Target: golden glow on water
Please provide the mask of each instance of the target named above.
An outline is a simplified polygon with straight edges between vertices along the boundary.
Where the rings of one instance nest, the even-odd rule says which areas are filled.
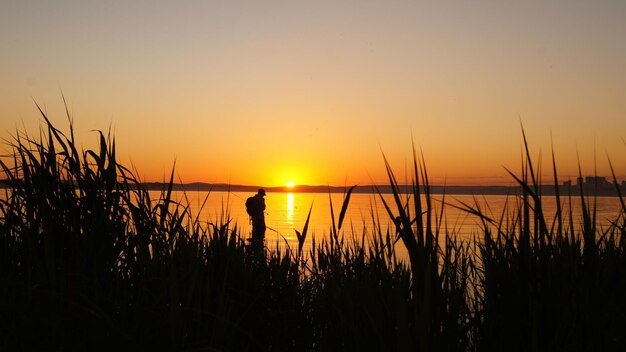
[[[287,217],[286,221],[288,225],[292,228],[294,227],[294,193],[288,193],[287,198]]]
[[[313,207],[304,249],[309,250],[311,241],[314,234],[318,241],[328,236],[332,223],[328,194],[323,193],[271,192],[266,197],[266,225],[272,229],[266,232],[266,240],[269,247],[283,246],[286,240],[291,248],[297,248],[298,244],[294,229],[302,232],[312,203]],[[381,204],[378,196],[373,194],[352,194],[341,231],[345,236],[346,242],[354,239],[352,231],[360,239],[364,229],[369,233],[365,241],[369,241],[373,225],[369,215],[374,203],[375,216],[384,232],[388,228],[395,229],[385,209]],[[245,209],[245,199],[254,194],[250,192],[212,192],[200,215],[200,221],[209,222],[219,221],[227,211],[232,224],[236,224],[243,237],[250,236],[251,228]],[[448,231],[468,241],[480,231],[481,222],[477,218],[453,206],[448,206],[444,208],[445,216],[442,225],[442,232]],[[597,197],[596,204],[598,225],[606,227],[620,215],[621,206],[617,197]],[[513,199],[506,196],[486,195],[479,198],[482,209],[491,209],[485,214],[497,219],[505,209],[505,205],[509,202],[507,209],[513,207]],[[548,224],[553,220],[556,209],[554,197],[545,196],[543,206]],[[460,203],[471,204],[476,200],[475,196],[467,195],[455,195],[446,197],[448,203],[459,205]],[[196,216],[207,192],[197,192],[196,197],[190,197],[192,214]],[[580,204],[572,201],[573,222],[575,227],[580,228],[582,219]],[[343,201],[343,195],[334,192],[331,196],[334,208],[335,220]],[[184,195],[180,192],[173,192],[172,198],[184,203]],[[441,196],[435,195],[433,200],[439,213]],[[569,214],[569,204],[563,199],[563,213]],[[383,194],[388,203],[394,203],[393,195]],[[158,198],[159,191],[151,191],[152,198]]]

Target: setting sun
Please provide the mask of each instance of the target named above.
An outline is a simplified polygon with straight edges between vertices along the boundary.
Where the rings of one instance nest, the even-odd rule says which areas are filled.
[[[293,188],[295,187],[295,183],[292,181],[288,181],[286,185],[287,188]]]

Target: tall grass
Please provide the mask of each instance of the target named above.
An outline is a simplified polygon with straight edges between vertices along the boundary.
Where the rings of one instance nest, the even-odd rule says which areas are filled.
[[[475,327],[477,343],[481,350],[508,351],[573,350],[622,350],[626,345],[624,334],[626,327],[626,266],[624,214],[623,200],[618,186],[616,191],[622,204],[621,216],[605,229],[597,226],[595,213],[595,197],[585,195],[582,186],[578,200],[570,195],[564,200],[558,192],[555,196],[557,205],[553,223],[547,224],[539,182],[523,132],[525,156],[520,176],[509,172],[519,185],[520,193],[511,211],[502,214],[499,219],[491,218],[477,206],[466,206],[466,210],[478,216],[482,221],[482,241],[477,242],[480,253],[479,263],[481,272],[477,295],[479,320]],[[571,212],[563,215],[562,201],[572,202],[579,201],[582,209],[582,221],[579,227]],[[556,161],[552,152],[552,167],[555,187],[558,179]]]
[[[618,188],[623,213],[607,228],[596,226],[593,197],[583,195],[579,198],[558,194],[556,215],[545,217],[539,180],[527,147],[521,174],[510,173],[519,185],[519,197],[496,219],[475,203],[460,206],[483,222],[472,241],[463,241],[445,226],[445,202],[433,202],[424,158],[413,150],[411,192],[403,192],[388,161],[383,157],[393,197],[390,203],[379,193],[379,198],[395,227],[385,227],[372,208],[370,227],[346,230],[345,221],[353,188],[348,188],[339,209],[330,204],[332,224],[327,237],[316,238],[308,233],[312,204],[302,231],[297,231],[298,249],[270,248],[260,260],[246,245],[227,213],[216,222],[201,222],[186,202],[172,199],[173,174],[154,200],[134,172],[116,162],[114,138],[99,131],[96,150],[77,150],[71,119],[68,135],[53,126],[41,109],[44,125],[36,139],[18,130],[10,144],[12,158],[0,160],[7,189],[0,201],[0,317],[0,346],[3,350],[38,349],[130,349],[247,351],[410,350],[621,350],[626,344],[621,332],[626,331],[626,256],[625,249],[626,207]],[[560,203],[578,201],[584,205],[582,226],[563,210]],[[312,244],[308,253],[302,253],[308,236]],[[406,258],[395,251],[399,245],[406,251]],[[558,179],[553,155],[554,183]]]
[[[9,191],[0,202],[1,294],[0,305],[3,318],[0,324],[1,346],[13,349],[50,349],[107,348],[124,345],[132,349],[179,349],[184,347],[207,346],[228,350],[288,349],[309,343],[302,304],[297,267],[284,256],[272,253],[264,264],[254,261],[240,237],[236,226],[230,223],[204,225],[190,216],[189,207],[172,200],[172,179],[157,199],[151,199],[150,194],[130,171],[115,161],[115,141],[99,133],[99,150],[76,150],[71,124],[69,137],[54,127],[42,111],[46,124],[37,140],[18,131],[11,146],[13,159],[1,162]]]

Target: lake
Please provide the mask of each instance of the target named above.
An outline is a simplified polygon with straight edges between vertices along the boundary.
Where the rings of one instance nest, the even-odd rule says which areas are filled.
[[[317,241],[331,233],[332,224],[329,193],[280,193],[268,193],[266,197],[266,223],[268,227],[266,234],[267,245],[271,248],[278,244],[283,247],[285,239],[293,249],[297,247],[297,240],[294,228],[302,232],[311,204],[312,209],[307,240],[305,247],[310,247],[311,234],[315,234]],[[473,205],[478,203],[484,212],[497,220],[507,204],[510,210],[516,202],[513,196],[488,195],[482,196],[456,195],[446,195],[445,199],[446,205],[443,212],[442,233],[452,233],[463,239],[469,239],[480,231],[478,218],[454,207],[463,203]],[[200,221],[218,223],[225,215],[235,223],[244,237],[249,237],[251,226],[245,210],[245,199],[255,193],[233,192],[219,192],[189,191],[187,196],[190,203],[193,216],[199,216]],[[384,231],[392,224],[378,194],[352,194],[341,232],[351,241],[353,233],[359,241],[363,233],[370,234],[373,227],[373,216]],[[619,216],[621,207],[618,197],[595,197],[598,224],[605,227]],[[543,199],[544,212],[549,227],[556,211],[556,197],[546,196]],[[571,197],[575,226],[582,224],[580,197]],[[337,223],[343,200],[343,195],[335,193],[330,195],[334,212],[335,220]],[[440,218],[442,195],[434,195],[434,200],[437,216]],[[392,194],[387,194],[383,196],[397,216]],[[569,213],[568,198],[561,198],[565,214]],[[173,199],[183,198],[183,192],[173,192]],[[199,207],[208,195],[208,200],[200,212]],[[154,200],[160,192],[151,191]]]

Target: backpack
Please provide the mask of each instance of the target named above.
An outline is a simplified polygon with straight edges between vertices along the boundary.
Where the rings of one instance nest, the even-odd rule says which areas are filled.
[[[248,197],[245,203],[246,207],[246,212],[251,216],[258,216],[258,215],[261,211],[259,203],[255,196]]]

